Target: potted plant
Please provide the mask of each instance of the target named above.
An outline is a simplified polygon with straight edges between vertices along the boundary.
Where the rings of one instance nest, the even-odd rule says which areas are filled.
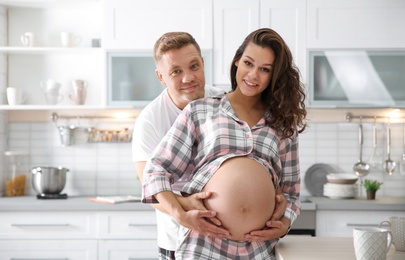
[[[374,198],[375,200],[375,195],[377,191],[383,183],[376,180],[365,179],[363,183],[363,185],[366,190],[367,195],[367,199],[373,200]]]

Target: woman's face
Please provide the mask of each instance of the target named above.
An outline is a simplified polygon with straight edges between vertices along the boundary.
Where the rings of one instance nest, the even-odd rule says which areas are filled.
[[[270,82],[275,59],[275,55],[272,49],[268,48],[264,48],[257,45],[253,43],[249,43],[246,47],[240,59],[234,63],[237,68],[236,77],[237,85],[237,89],[242,92],[243,95],[252,97],[255,96],[260,96],[262,92],[266,89]]]

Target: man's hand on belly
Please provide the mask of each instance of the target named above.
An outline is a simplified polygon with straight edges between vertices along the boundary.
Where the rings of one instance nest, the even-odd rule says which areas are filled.
[[[185,211],[196,210],[201,210],[205,211],[208,210],[205,206],[203,202],[203,200],[207,199],[211,196],[212,192],[202,192],[194,194],[193,194],[187,197],[176,196],[179,202]],[[212,215],[209,219],[211,222],[217,226],[221,226],[222,224],[220,220],[216,217]]]
[[[218,238],[230,238],[230,233],[226,229],[217,226],[209,222],[207,219],[210,219],[216,215],[215,211],[207,210],[191,210],[186,212],[177,218],[178,223],[181,225],[192,230],[205,235]]]

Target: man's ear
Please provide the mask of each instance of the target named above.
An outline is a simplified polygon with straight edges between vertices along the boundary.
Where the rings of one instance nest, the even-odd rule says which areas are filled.
[[[155,69],[155,73],[158,79],[163,86],[166,86],[166,84],[161,73],[157,70],[159,69]]]

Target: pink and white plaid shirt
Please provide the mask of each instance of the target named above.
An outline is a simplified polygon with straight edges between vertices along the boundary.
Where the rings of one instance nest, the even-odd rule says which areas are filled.
[[[154,195],[163,191],[172,191],[172,184],[180,179],[189,181],[183,187],[182,192],[188,194],[200,192],[222,163],[227,159],[238,156],[251,157],[263,165],[273,177],[273,181],[276,187],[280,186],[288,203],[285,215],[292,223],[300,213],[301,204],[299,200],[300,184],[300,176],[298,142],[298,133],[292,138],[283,139],[270,127],[266,125],[263,117],[252,129],[246,122],[239,119],[233,110],[226,95],[225,96],[200,99],[192,102],[183,110],[172,127],[155,150],[151,159],[147,162],[144,172],[143,203],[158,203]],[[276,241],[268,241],[268,243],[259,243],[258,247],[271,253]]]

